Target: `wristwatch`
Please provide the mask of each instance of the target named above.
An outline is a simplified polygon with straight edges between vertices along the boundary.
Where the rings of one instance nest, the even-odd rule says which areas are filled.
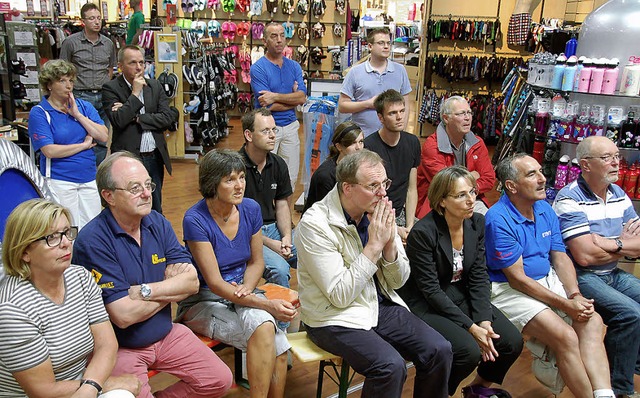
[[[619,252],[623,249],[623,245],[622,241],[618,238],[614,239],[614,240],[617,246],[617,250],[613,253],[617,253]]]
[[[149,300],[151,296],[152,292],[151,287],[147,284],[141,284],[140,287],[140,293],[144,301],[145,300]]]

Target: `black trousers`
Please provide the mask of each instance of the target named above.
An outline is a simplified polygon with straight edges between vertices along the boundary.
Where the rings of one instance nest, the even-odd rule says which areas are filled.
[[[151,179],[156,185],[156,189],[152,194],[152,209],[162,214],[162,189],[164,177],[164,162],[158,149],[155,149],[153,152],[147,155],[141,155],[142,163],[148,172]]]
[[[494,346],[499,355],[495,362],[482,362],[480,347],[468,330],[464,329],[447,318],[434,313],[415,311],[416,315],[447,339],[451,344],[453,352],[453,362],[449,382],[449,395],[453,395],[462,381],[477,368],[480,376],[484,379],[495,383],[502,384],[504,378],[511,365],[518,359],[523,347],[523,340],[519,330],[492,304],[493,316],[492,327],[496,333],[500,335],[499,339],[493,339]],[[471,315],[469,303],[465,300],[457,303],[463,312],[469,316]],[[450,288],[446,295],[451,294]]]
[[[317,345],[327,351],[344,358],[353,369],[366,377],[361,396],[365,398],[400,398],[407,375],[404,359],[413,361],[416,368],[416,373],[413,398],[444,398],[448,396],[445,382],[449,376],[452,358],[451,346],[442,336],[404,308],[385,299],[379,306],[378,326],[370,330],[357,329],[338,326],[331,326],[315,328],[307,326],[307,335]]]

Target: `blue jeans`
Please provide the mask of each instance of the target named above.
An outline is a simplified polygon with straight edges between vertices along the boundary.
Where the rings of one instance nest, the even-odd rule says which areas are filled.
[[[580,290],[585,297],[595,299],[595,308],[601,316],[608,327],[604,342],[606,348],[610,366],[612,387],[616,394],[634,394],[634,373],[640,374],[640,280],[633,275],[617,268],[609,274],[600,275],[578,269],[577,273]]]
[[[109,120],[103,108],[102,99],[102,92],[95,93],[88,91],[73,90],[73,93],[75,97],[86,101],[92,104],[97,111],[100,117],[103,121],[106,127],[109,128],[110,124]],[[96,167],[105,159],[107,151],[106,142],[96,141],[96,145],[93,149],[96,160]]]
[[[297,251],[294,245],[292,248],[292,252],[293,256],[290,259],[286,260],[279,254],[275,252],[266,246],[263,245],[263,253],[265,268],[263,276],[266,281],[285,287],[289,288],[290,271],[289,271],[290,267],[297,268]],[[281,240],[282,237],[275,222],[273,223],[262,226],[262,235],[275,240]],[[293,232],[292,230],[292,241],[293,239]]]

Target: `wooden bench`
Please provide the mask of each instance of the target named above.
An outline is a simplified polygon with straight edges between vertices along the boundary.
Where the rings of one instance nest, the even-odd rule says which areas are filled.
[[[267,283],[258,287],[258,289],[263,290],[266,297],[270,299],[284,299],[297,306],[299,305],[298,294],[296,291],[277,285],[271,283]],[[247,389],[249,389],[249,385],[248,380],[243,377],[242,350],[234,347],[234,378],[235,384]],[[230,346],[218,341],[205,336],[200,335],[196,333],[196,334],[203,343],[212,350],[218,351],[232,346]],[[159,373],[158,371],[152,369],[148,371],[149,379]]]
[[[306,332],[299,332],[286,335],[291,345],[291,350],[295,357],[303,363],[319,361],[319,365],[318,380],[316,398],[322,398],[322,391],[324,375],[326,374],[332,381],[338,385],[338,397],[343,398],[347,397],[349,387],[355,374],[345,360],[320,348],[309,339]],[[326,370],[327,365],[333,370],[333,374]]]

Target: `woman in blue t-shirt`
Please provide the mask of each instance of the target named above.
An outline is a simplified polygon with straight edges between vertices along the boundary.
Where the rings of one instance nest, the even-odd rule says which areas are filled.
[[[203,199],[187,210],[183,222],[184,239],[197,267],[200,280],[200,291],[179,304],[178,319],[194,331],[247,352],[247,374],[253,396],[266,397],[269,392],[271,397],[283,397],[287,370],[287,351],[290,346],[283,331],[277,328],[275,319],[289,323],[297,313],[296,308],[287,301],[279,299],[270,300],[255,290],[264,270],[261,227],[262,217],[259,205],[252,199],[244,198],[245,184],[245,165],[239,153],[228,150],[213,150],[200,160],[199,173],[199,185]]]
[[[29,115],[29,134],[34,151],[40,151],[40,171],[49,180],[50,186],[58,202],[68,208],[71,212],[74,224],[81,228],[101,211],[101,203],[95,180],[96,173],[95,156],[92,149],[95,144],[94,140],[104,142],[108,140],[108,130],[97,111],[90,103],[80,99],[75,99],[73,93],[74,82],[76,78],[76,69],[74,65],[64,60],[50,60],[44,64],[39,75],[39,82],[43,90],[47,92],[40,104],[33,107]]]

